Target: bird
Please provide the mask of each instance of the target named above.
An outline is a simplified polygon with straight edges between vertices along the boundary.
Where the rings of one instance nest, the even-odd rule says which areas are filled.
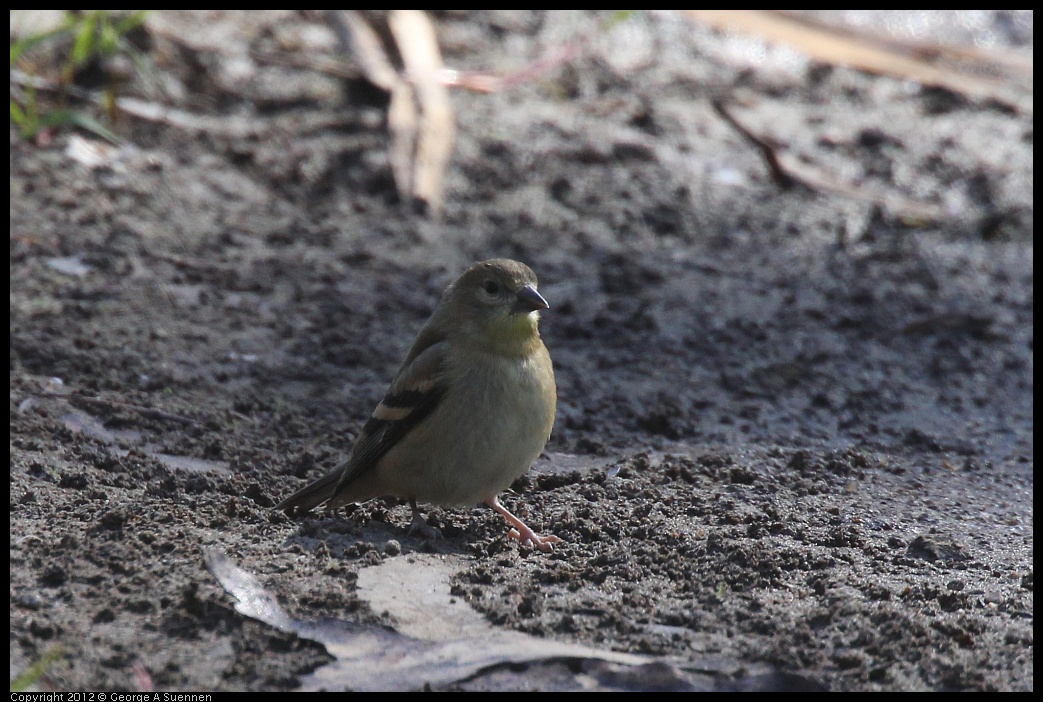
[[[434,311],[419,332],[389,388],[361,430],[348,457],[326,474],[280,502],[275,508],[293,516],[324,504],[328,510],[386,495],[409,500],[413,516],[410,530],[433,535],[417,506],[418,501],[450,508],[486,503],[510,524],[508,536],[526,546],[549,552],[560,539],[553,535],[539,535],[500,503],[498,496],[527,471],[549,441],[555,418],[557,394],[551,357],[539,333],[540,312],[550,306],[537,289],[537,277],[527,265],[511,259],[492,259],[475,263],[445,289]]]

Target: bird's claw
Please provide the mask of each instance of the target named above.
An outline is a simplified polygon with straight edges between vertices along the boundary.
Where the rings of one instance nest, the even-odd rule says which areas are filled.
[[[517,540],[521,546],[530,546],[544,552],[553,552],[553,544],[562,541],[559,537],[553,535],[541,536],[537,534],[527,527],[523,533],[516,528],[511,528],[508,533],[509,538]]]
[[[411,536],[416,532],[425,539],[431,541],[435,541],[443,537],[440,530],[427,524],[426,520],[418,513],[414,515],[407,532],[407,535]]]

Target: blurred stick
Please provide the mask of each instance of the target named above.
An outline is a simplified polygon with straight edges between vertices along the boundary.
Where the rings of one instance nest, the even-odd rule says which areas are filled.
[[[417,134],[412,183],[412,195],[430,207],[434,214],[440,214],[443,204],[444,176],[455,142],[455,119],[447,88],[440,79],[443,69],[442,61],[433,26],[426,14],[417,10],[394,10],[389,14],[389,24],[420,107],[419,133]]]
[[[444,204],[444,176],[455,142],[455,118],[443,76],[444,70],[433,25],[421,10],[391,10],[388,15],[388,27],[404,66],[404,74],[397,70],[389,57],[377,32],[358,11],[330,12],[332,24],[347,40],[363,74],[372,83],[390,93],[388,122],[391,139],[389,161],[399,195],[403,201],[422,203],[437,218]]]
[[[815,60],[948,89],[972,97],[990,99],[1019,112],[1032,113],[1031,86],[1027,100],[1023,90],[1006,81],[982,76],[936,64],[928,59],[930,51],[917,51],[916,45],[905,45],[893,40],[885,41],[844,28],[837,28],[775,11],[739,10],[688,10],[683,13],[691,19],[723,30],[755,35],[767,40],[786,44]],[[959,54],[964,61],[971,52],[954,50],[952,56]],[[935,55],[942,55],[937,45],[929,45]]]
[[[760,152],[768,167],[770,175],[775,182],[782,187],[787,188],[801,182],[789,174],[780,162],[778,154],[778,145],[772,141],[756,134],[733,116],[728,107],[722,100],[716,99],[711,102],[714,111],[744,138],[755,146]]]
[[[813,192],[836,194],[856,200],[877,204],[891,212],[905,222],[920,223],[942,220],[944,209],[938,205],[870,187],[864,184],[855,185],[838,180],[835,176],[810,164],[801,162],[773,140],[756,134],[733,114],[728,106],[721,100],[713,100],[712,105],[717,114],[760,151],[768,167],[772,180],[782,187],[802,186]]]
[[[581,39],[562,46],[549,55],[535,61],[517,71],[506,75],[477,71],[460,71],[453,69],[443,69],[440,78],[442,83],[450,87],[458,87],[481,93],[494,93],[509,89],[531,81],[542,75],[571,62],[586,50],[587,40]]]

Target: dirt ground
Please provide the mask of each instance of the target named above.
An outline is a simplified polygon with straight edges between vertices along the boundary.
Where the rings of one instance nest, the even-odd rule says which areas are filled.
[[[638,14],[613,24],[603,14],[506,12],[444,13],[434,17],[447,66],[512,73],[585,36],[579,56],[498,93],[452,92],[458,132],[440,221],[399,202],[388,164],[387,97],[361,79],[332,74],[313,60],[343,55],[322,13],[154,13],[141,40],[152,74],[129,81],[120,94],[199,116],[198,123],[125,116],[115,127],[127,144],[97,165],[72,156],[84,135],[66,131],[30,144],[11,132],[10,450],[11,676],[53,653],[38,690],[543,689],[1033,690],[1033,129],[1031,87],[992,99],[811,62],[798,52],[666,14]],[[475,259],[512,256],[531,265],[551,306],[541,322],[560,388],[557,422],[545,454],[503,501],[536,528],[562,537],[552,555],[519,548],[492,510],[423,509],[443,539],[407,535],[409,508],[388,499],[293,522],[272,506],[343,457],[445,285]],[[996,12],[825,16],[871,30],[1032,56],[1032,13]],[[757,145],[713,107],[715,102],[779,153],[850,188],[845,193],[778,182]]]

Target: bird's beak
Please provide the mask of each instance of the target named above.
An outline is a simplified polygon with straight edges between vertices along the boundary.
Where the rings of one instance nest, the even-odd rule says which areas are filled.
[[[519,313],[527,313],[538,310],[549,308],[549,304],[537,291],[532,285],[526,285],[518,291],[514,305],[512,307],[512,312]]]

